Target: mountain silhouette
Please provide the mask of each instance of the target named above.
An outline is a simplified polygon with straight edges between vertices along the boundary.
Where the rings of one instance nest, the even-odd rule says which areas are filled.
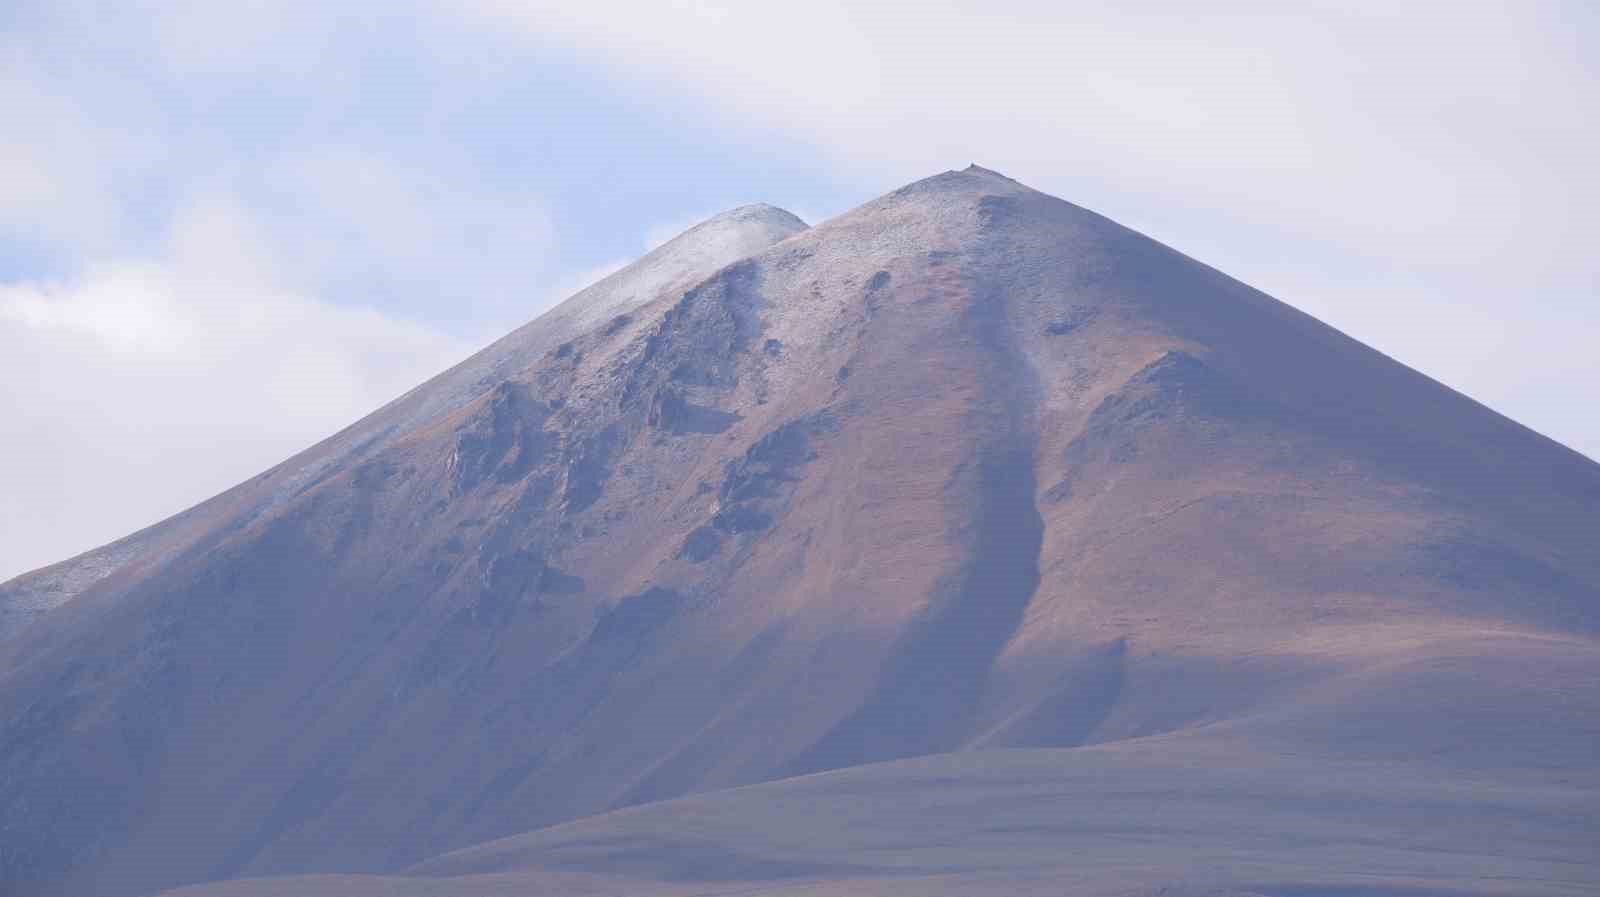
[[[212,880],[184,894],[798,893],[1068,893],[1346,897],[1593,893],[1600,696],[1600,466],[1287,306],[1103,217],[974,166],[914,183],[813,228],[771,206],[743,206],[698,226],[327,441],[183,514],[108,546],[0,587],[0,893],[121,896]]]

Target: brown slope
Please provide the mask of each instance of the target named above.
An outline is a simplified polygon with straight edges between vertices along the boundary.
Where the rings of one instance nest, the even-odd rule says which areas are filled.
[[[43,619],[0,665],[0,830],[9,845],[0,877],[24,892],[120,893],[185,881],[275,872],[392,870],[444,850],[628,804],[815,770],[960,748],[1068,746],[1210,727],[1238,750],[1383,761],[1424,753],[1436,769],[1587,771],[1592,765],[1600,554],[1593,551],[1600,468],[1255,291],[1104,219],[978,168],[925,180],[562,340],[507,353],[467,401],[320,469],[316,482],[165,563],[112,579]]]

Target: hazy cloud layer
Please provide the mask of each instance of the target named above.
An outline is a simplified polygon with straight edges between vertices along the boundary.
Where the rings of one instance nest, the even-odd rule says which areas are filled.
[[[1420,263],[1460,260],[1464,253],[1512,253],[1516,261],[1540,266],[1579,255],[1587,242],[1572,220],[1600,190],[1586,174],[1600,125],[1591,114],[1596,75],[1582,55],[1577,7],[1493,4],[1207,4],[1202,15],[1193,4],[925,3],[911,13],[896,5],[820,1],[806,4],[592,2],[583,4],[481,0],[470,7],[489,24],[519,26],[536,43],[571,43],[611,57],[620,77],[647,80],[664,73],[773,128],[788,130],[894,180],[969,158],[1072,193],[1082,201],[1144,209],[1154,218],[1197,207]]]
[[[1594,323],[1600,267],[1591,246],[1600,189],[1591,161],[1600,151],[1600,76],[1583,46],[1596,35],[1596,13],[1582,4],[1419,3],[1195,4],[925,3],[915,7],[830,1],[804,4],[590,2],[582,4],[483,0],[467,6],[469,19],[492,28],[516,27],[534,46],[574,46],[610,58],[619,79],[672,79],[686,91],[713,98],[732,116],[810,140],[842,164],[868,170],[886,186],[920,173],[977,161],[1117,218],[1290,301],[1592,455],[1600,455],[1600,427],[1578,410],[1600,390],[1593,353],[1572,331]]]
[[[0,101],[9,112],[0,152],[0,446],[0,579],[87,550],[203,500],[334,432],[621,264],[616,251],[642,252],[649,217],[618,239],[595,241],[558,233],[543,194],[514,159],[528,140],[526,121],[507,119],[502,132],[470,133],[472,104],[504,101],[482,87],[486,74],[462,63],[483,41],[441,43],[439,24],[399,7],[355,4],[323,10],[269,2],[206,8],[160,3],[117,5],[65,2],[18,6],[0,37]]]
[[[90,548],[207,498],[336,430],[468,353],[473,344],[371,307],[335,306],[272,284],[273,260],[255,239],[248,216],[226,198],[211,195],[174,214],[168,245],[150,256],[95,263],[73,275],[0,285],[0,407],[0,445],[6,445],[0,524],[7,537],[0,549],[0,577]]]

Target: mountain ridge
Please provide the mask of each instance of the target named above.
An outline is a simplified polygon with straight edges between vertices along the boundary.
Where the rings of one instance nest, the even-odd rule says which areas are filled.
[[[101,579],[142,557],[172,550],[186,542],[179,529],[184,518],[211,510],[222,515],[237,513],[228,500],[251,483],[280,476],[299,477],[314,476],[318,455],[368,452],[385,437],[372,434],[373,422],[400,415],[389,427],[411,428],[486,388],[479,383],[512,357],[541,351],[526,342],[531,335],[548,343],[595,323],[590,319],[610,312],[620,314],[657,293],[747,255],[750,249],[803,230],[807,226],[792,214],[762,202],[732,208],[695,225],[628,266],[575,293],[531,322],[391,401],[365,417],[240,485],[114,542],[0,583],[0,641],[20,630],[35,617],[67,601]],[[534,336],[529,329],[542,320],[547,333]],[[270,496],[256,503],[274,501]]]
[[[977,167],[923,179],[810,229],[756,206],[753,251],[690,274],[630,266],[307,454],[303,481],[239,519],[200,516],[193,541],[126,565],[0,648],[0,879],[32,893],[126,893],[190,881],[289,872],[395,872],[448,850],[644,802],[917,755],[1153,743],[1380,767],[1424,755],[1426,775],[1592,779],[1600,562],[1591,549],[1600,467],[1267,296],[1098,215]],[[85,780],[116,787],[122,797],[98,818]]]

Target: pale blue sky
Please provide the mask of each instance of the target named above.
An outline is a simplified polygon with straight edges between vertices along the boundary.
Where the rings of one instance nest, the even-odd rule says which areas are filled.
[[[668,235],[726,207],[765,200],[817,221],[929,173],[977,162],[1114,217],[1320,317],[1591,457],[1600,456],[1596,226],[1600,75],[1586,52],[1600,33],[1591,4],[1257,4],[993,2],[889,3],[546,2],[509,0],[208,4],[21,0],[0,10],[0,521],[0,578],[85,550],[204,498],[331,432]]]

